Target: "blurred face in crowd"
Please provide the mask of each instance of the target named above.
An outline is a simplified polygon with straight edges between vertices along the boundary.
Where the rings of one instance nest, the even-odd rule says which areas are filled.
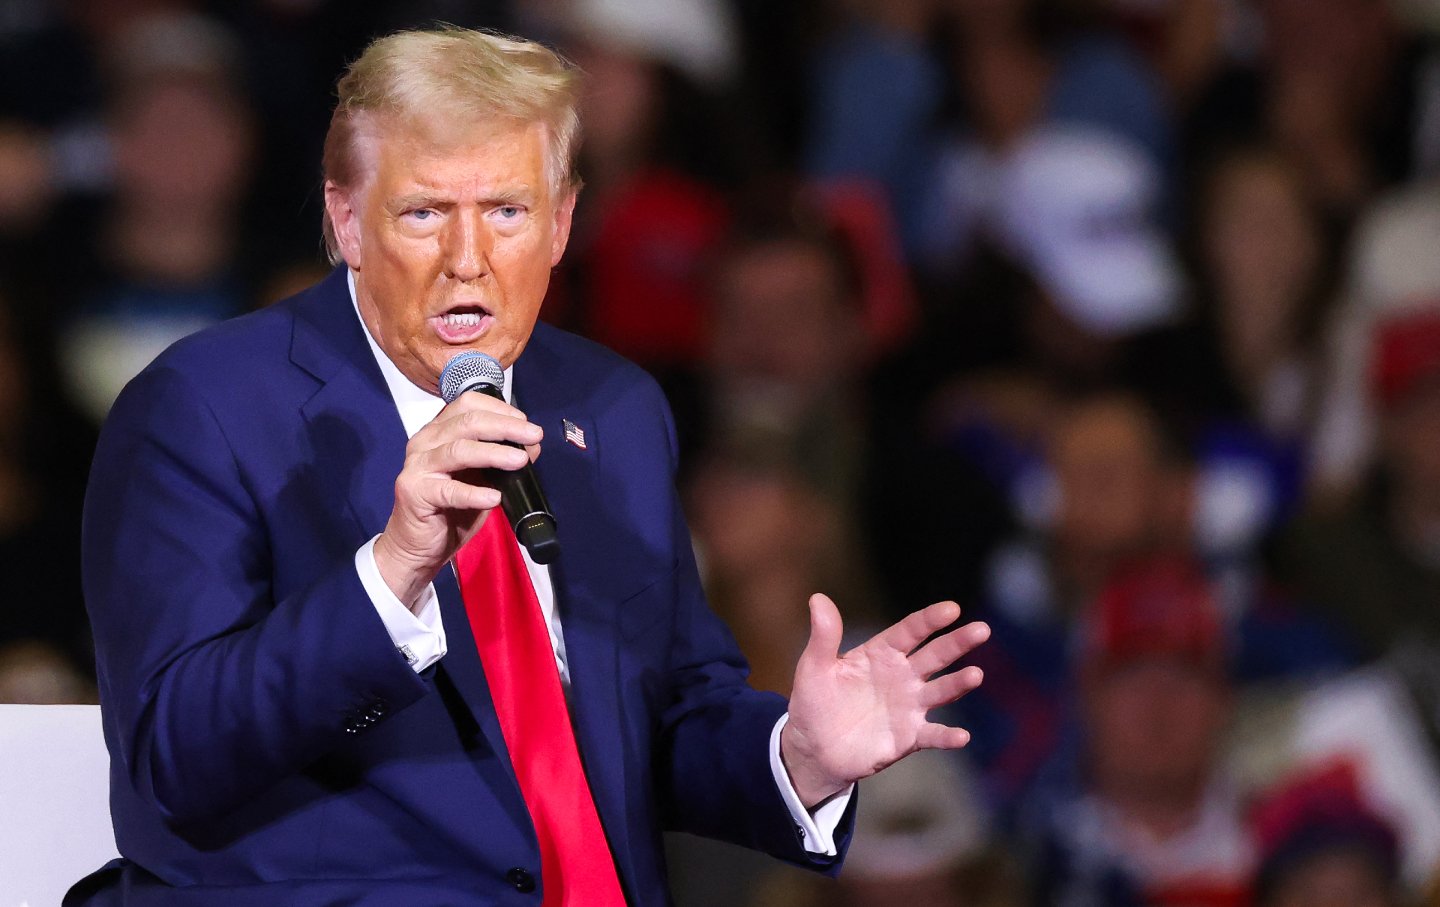
[[[162,79],[134,87],[119,107],[112,132],[118,189],[122,199],[131,204],[162,204],[176,213],[208,212],[233,204],[245,183],[253,141],[248,118],[236,99],[227,91],[200,79]]]
[[[1114,557],[1126,554],[1153,542],[1160,521],[1167,483],[1157,431],[1145,409],[1124,398],[1103,398],[1080,406],[1063,419],[1050,444],[1050,462],[1059,486],[1059,510],[1055,524],[1057,540],[1064,547]]]
[[[1355,850],[1332,850],[1315,855],[1288,872],[1264,903],[1264,907],[1392,907],[1399,902],[1383,874],[1368,855]]]
[[[1048,95],[1052,73],[1052,64],[1039,50],[1014,35],[975,41],[967,46],[962,72],[964,94],[981,137],[991,147],[1004,148],[1019,140],[1040,118]]]
[[[1350,80],[1352,90],[1362,87],[1369,77],[1383,68],[1388,52],[1391,23],[1389,6],[1382,0],[1262,0],[1259,6],[1264,23],[1272,65],[1287,70],[1311,69],[1328,72],[1339,84]]]
[[[377,343],[413,384],[434,392],[446,361],[463,350],[479,350],[510,366],[526,347],[547,288],[551,269],[561,259],[568,238],[576,194],[568,189],[558,193],[547,177],[548,136],[543,124],[502,121],[482,124],[459,135],[438,136],[377,121],[359,141],[362,178],[356,187],[326,186],[326,201],[343,258],[356,273],[357,299],[362,316]]]
[[[1321,258],[1319,223],[1306,199],[1300,175],[1277,158],[1254,156],[1232,159],[1214,175],[1205,208],[1201,242],[1204,260],[1218,291],[1219,317],[1228,353],[1244,364],[1286,352],[1286,345],[1295,341],[1303,306],[1314,285]]]
[[[588,158],[604,162],[606,167],[622,162],[639,164],[638,157],[646,146],[658,103],[659,88],[653,64],[641,57],[591,44],[576,48],[576,61],[586,74],[581,116],[586,124],[585,151]]]
[[[788,389],[807,401],[833,387],[855,369],[855,354],[861,338],[857,311],[848,296],[834,260],[821,249],[807,242],[785,240],[744,249],[722,267],[718,280],[712,357],[715,367],[726,380],[746,382],[755,381]]]
[[[1440,373],[1422,381],[1394,405],[1393,410],[1386,415],[1384,426],[1386,464],[1397,479],[1400,493],[1424,498],[1426,506],[1440,506],[1440,421]]]
[[[1157,655],[1094,667],[1086,682],[1086,713],[1090,769],[1097,788],[1103,793],[1124,798],[1161,799],[1197,795],[1205,784],[1228,716],[1228,692],[1218,672],[1178,656]]]
[[[828,530],[840,523],[834,508],[786,469],[718,458],[705,463],[693,478],[687,495],[696,546],[714,607],[732,627],[752,667],[751,684],[757,688],[789,694],[796,659],[804,647],[809,628],[808,613],[801,605],[815,584],[823,548],[830,543]]]
[[[696,537],[705,549],[707,568],[730,576],[787,568],[808,570],[815,561],[821,534],[810,530],[817,511],[825,506],[794,477],[780,470],[718,460],[707,463],[697,474],[690,488],[690,508]]]

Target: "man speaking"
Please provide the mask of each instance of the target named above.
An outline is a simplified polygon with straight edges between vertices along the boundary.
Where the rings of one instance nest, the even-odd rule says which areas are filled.
[[[96,642],[119,859],[76,885],[66,905],[566,905],[588,907],[668,904],[660,832],[672,828],[732,841],[820,871],[838,871],[853,819],[853,784],[919,748],[964,746],[968,732],[927,721],[926,713],[979,684],[978,668],[934,676],[986,638],[984,625],[967,625],[920,645],[959,616],[954,602],[929,606],[841,657],[841,618],[830,599],[811,599],[812,637],[797,666],[792,701],[750,690],[734,641],[705,605],[673,484],[676,443],[665,399],[645,373],[593,344],[535,322],[551,271],[565,250],[575,203],[576,72],[542,45],[477,32],[449,30],[396,34],[373,43],[343,77],[325,149],[326,236],[340,268],[302,295],[179,342],[133,381],[115,405],[96,453],[84,522],[85,586]],[[497,476],[531,464],[558,523],[559,558],[543,566],[520,547],[500,505]],[[442,368],[469,350],[497,359],[508,402],[482,393],[437,397]]]

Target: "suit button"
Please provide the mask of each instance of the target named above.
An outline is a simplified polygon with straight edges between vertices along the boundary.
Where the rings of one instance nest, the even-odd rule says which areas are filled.
[[[529,893],[534,891],[536,887],[536,880],[532,873],[522,868],[516,867],[507,871],[506,880],[518,891],[522,893]]]

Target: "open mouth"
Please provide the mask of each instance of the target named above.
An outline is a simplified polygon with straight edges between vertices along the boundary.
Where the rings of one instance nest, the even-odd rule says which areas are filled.
[[[466,343],[472,341],[485,333],[494,321],[494,317],[481,305],[461,305],[453,308],[431,319],[437,334],[447,343]]]

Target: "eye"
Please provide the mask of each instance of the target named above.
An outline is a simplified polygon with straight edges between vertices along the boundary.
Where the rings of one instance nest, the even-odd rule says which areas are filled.
[[[430,219],[435,212],[431,209],[426,208],[422,208],[406,212],[406,216],[416,220],[424,221]]]
[[[517,205],[502,205],[495,210],[500,218],[506,220],[515,220],[522,216],[524,209]]]

